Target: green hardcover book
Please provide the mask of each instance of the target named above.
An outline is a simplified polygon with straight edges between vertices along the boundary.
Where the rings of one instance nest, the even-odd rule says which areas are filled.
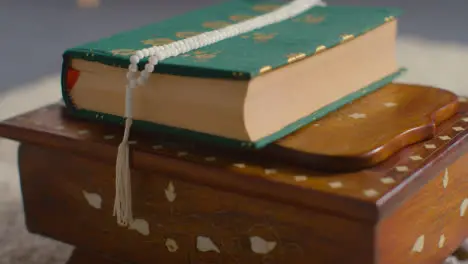
[[[316,6],[290,19],[255,30],[163,61],[157,65],[146,84],[134,90],[133,101],[134,128],[178,135],[225,145],[260,148],[389,83],[401,73],[396,61],[397,16],[401,13],[398,9],[369,7]],[[126,75],[130,57],[138,50],[154,46],[163,45],[205,32],[225,27],[273,11],[285,3],[235,0],[195,11],[163,21],[69,49],[63,54],[62,90],[65,104],[74,116],[105,122],[122,124],[125,108]],[[147,59],[139,61],[140,70],[144,69]]]

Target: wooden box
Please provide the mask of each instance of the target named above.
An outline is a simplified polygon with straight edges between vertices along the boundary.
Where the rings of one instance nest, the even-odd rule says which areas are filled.
[[[20,141],[19,164],[27,225],[30,232],[46,236],[126,262],[143,264],[158,263],[288,263],[405,264],[410,263],[439,264],[455,250],[468,233],[468,104],[457,102],[457,97],[445,91],[417,86],[391,85],[346,107],[257,153],[221,149],[176,141],[166,137],[133,132],[131,156],[134,222],[128,227],[120,227],[113,216],[116,147],[120,142],[123,129],[67,118],[61,105],[52,105],[3,122],[0,126],[0,135]],[[328,172],[311,169],[320,166]]]

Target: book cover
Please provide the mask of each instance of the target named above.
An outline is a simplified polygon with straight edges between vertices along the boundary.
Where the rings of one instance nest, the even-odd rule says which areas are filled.
[[[292,19],[241,35],[183,55],[165,60],[155,68],[155,72],[195,77],[249,79],[271,70],[338,45],[350,37],[357,37],[397,17],[400,13],[400,9],[388,8],[348,6],[329,6],[325,7],[317,6]],[[224,27],[274,10],[285,3],[271,2],[255,2],[244,0],[234,0],[199,10],[194,11],[143,27],[69,49],[64,54],[65,62],[72,58],[79,58],[118,67],[127,68],[129,63],[129,58],[137,50],[156,45],[163,45],[205,32]],[[147,60],[139,62],[142,68]]]
[[[294,18],[275,24],[175,57],[163,61],[154,68],[157,73],[205,78],[216,78],[248,80],[289,64],[327,50],[376,28],[400,15],[400,9],[377,7],[317,6]],[[130,31],[121,33],[67,50],[63,56],[62,93],[66,105],[75,115],[94,120],[104,120],[114,123],[121,123],[124,118],[75,108],[66,88],[68,82],[73,81],[74,75],[68,70],[70,59],[81,59],[97,62],[116,67],[127,68],[129,64],[129,58],[137,50],[156,45],[163,45],[208,31],[224,27],[274,10],[284,4],[280,2],[256,2],[245,0],[234,0],[195,11]],[[256,142],[240,142],[176,128],[136,121],[134,125],[143,129],[188,135],[213,142],[218,141],[228,145],[262,147],[327,114],[375,90],[392,81],[399,73],[389,76],[382,76],[382,80],[345,97],[294,123],[275,134]],[[148,61],[144,59],[139,62],[140,71]]]

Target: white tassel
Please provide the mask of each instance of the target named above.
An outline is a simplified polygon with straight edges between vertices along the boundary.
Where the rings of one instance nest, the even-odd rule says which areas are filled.
[[[129,154],[129,144],[128,144],[131,126],[133,121],[132,118],[132,109],[133,107],[132,102],[133,98],[132,94],[133,88],[132,86],[127,86],[126,91],[125,118],[126,116],[124,134],[123,139],[118,148],[116,163],[116,176],[115,181],[116,189],[114,205],[114,214],[117,218],[117,223],[122,226],[127,226],[133,222],[132,206],[131,183],[130,175],[131,177]]]
[[[304,12],[314,6],[323,6],[324,2],[320,0],[295,0],[290,3],[272,12],[220,29],[208,32],[181,40],[162,46],[156,46],[137,51],[130,58],[130,63],[129,67],[125,109],[125,131],[123,139],[118,149],[118,153],[116,163],[116,189],[114,205],[114,216],[116,216],[118,224],[124,226],[130,225],[133,221],[129,156],[129,147],[128,143],[130,130],[132,123],[132,90],[139,85],[143,85],[147,80],[153,71],[156,65],[163,60],[204,47],[218,42],[227,39],[276,23],[292,18]],[[150,57],[145,68],[138,78],[135,73],[138,71],[138,64],[140,60],[149,56]]]
[[[129,149],[128,139],[132,122],[132,118],[127,118],[125,122],[125,127],[124,138],[119,146],[116,164],[116,188],[114,208],[114,214],[117,218],[117,222],[119,225],[126,226],[133,222],[132,207],[131,184],[130,176],[131,174],[130,170]]]

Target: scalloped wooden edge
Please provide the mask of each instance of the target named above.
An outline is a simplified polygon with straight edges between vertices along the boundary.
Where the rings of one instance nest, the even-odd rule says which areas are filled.
[[[334,156],[318,153],[307,153],[303,152],[277,144],[267,147],[263,155],[279,159],[284,162],[288,162],[293,164],[307,167],[313,169],[332,172],[342,172],[355,171],[375,166],[391,157],[399,152],[409,146],[432,138],[435,136],[438,126],[452,117],[457,114],[460,106],[459,97],[453,93],[449,91],[429,86],[417,85],[408,85],[410,86],[431,89],[436,89],[443,93],[450,95],[450,99],[440,107],[436,108],[424,124],[418,126],[414,126],[397,135],[391,140],[384,144],[355,156]],[[401,86],[407,84],[397,84]],[[421,117],[422,120],[427,117]]]

